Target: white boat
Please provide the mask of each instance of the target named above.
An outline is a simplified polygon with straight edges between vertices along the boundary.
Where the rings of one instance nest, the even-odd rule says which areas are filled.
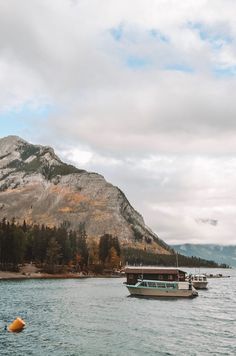
[[[206,274],[204,275],[208,278],[230,278],[230,275],[223,275],[219,273],[220,274]]]
[[[194,288],[199,289],[207,289],[207,285],[208,283],[206,275],[202,274],[193,274],[195,275],[190,275],[189,279],[191,280],[194,287]]]
[[[127,284],[126,285],[131,295],[137,296],[152,297],[181,297],[192,298],[198,296],[198,293],[193,286],[191,282],[181,282],[175,281],[171,282],[167,281],[151,280],[147,280],[139,280],[135,285],[131,285]]]
[[[138,266],[126,266],[125,271],[127,278],[126,286],[128,289],[131,295],[150,297],[185,297],[189,298],[194,297],[198,295],[198,293],[193,286],[191,280],[187,281],[186,278],[186,272],[181,269],[174,267]]]

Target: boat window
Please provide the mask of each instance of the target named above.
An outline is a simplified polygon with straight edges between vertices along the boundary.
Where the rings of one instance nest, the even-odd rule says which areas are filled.
[[[165,288],[166,287],[165,283],[157,283],[157,288]]]
[[[143,282],[139,285],[142,286],[147,287],[147,282]]]
[[[206,281],[206,277],[203,277],[203,280]]]
[[[175,284],[173,283],[169,283],[168,282],[167,287],[173,289],[175,288]]]
[[[156,287],[156,283],[154,282],[148,282],[148,286],[151,287]]]

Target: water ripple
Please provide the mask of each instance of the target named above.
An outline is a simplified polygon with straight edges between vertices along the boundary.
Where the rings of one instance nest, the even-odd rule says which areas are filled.
[[[209,283],[209,290],[199,292],[199,297],[192,300],[164,300],[128,298],[128,292],[122,284],[123,280],[119,279],[58,280],[49,280],[5,281],[0,282],[0,328],[9,323],[17,316],[21,316],[26,322],[27,326],[22,333],[16,334],[0,331],[0,355],[11,356],[15,354],[36,356],[43,355],[57,356],[98,355],[127,355],[174,356],[191,355],[195,356],[204,355],[236,355],[235,349],[236,271],[231,269],[232,277],[227,279],[212,279]]]

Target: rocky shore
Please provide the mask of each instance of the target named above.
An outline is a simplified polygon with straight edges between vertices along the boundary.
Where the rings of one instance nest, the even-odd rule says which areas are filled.
[[[29,273],[0,271],[0,280],[12,280],[31,279],[57,279],[62,278],[60,279],[73,278],[84,278],[95,277],[95,275],[94,274],[90,274],[86,275],[79,273],[75,273],[55,274],[50,274],[38,272],[39,273]]]
[[[0,281],[3,280],[9,280],[42,279],[76,279],[80,279],[96,277],[103,277],[101,278],[110,277],[121,277],[124,276],[120,273],[112,273],[112,271],[106,271],[106,273],[93,273],[92,271],[86,272],[88,273],[82,272],[73,272],[59,273],[51,274],[43,272],[39,269],[33,264],[26,264],[22,266],[21,267],[19,272],[1,271],[0,272]]]

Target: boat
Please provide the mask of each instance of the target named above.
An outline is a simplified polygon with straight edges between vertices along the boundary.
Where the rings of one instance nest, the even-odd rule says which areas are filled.
[[[174,297],[176,298],[181,297],[192,298],[198,296],[198,293],[194,287],[191,280],[186,281],[186,272],[183,271],[177,268],[170,268],[148,267],[127,267],[125,270],[127,277],[127,281],[125,284],[129,291],[132,296],[155,297],[166,297],[164,298]]]
[[[208,282],[207,279],[206,275],[202,274],[194,274],[189,276],[189,280],[191,280],[193,285],[195,289],[207,289]]]
[[[185,297],[190,298],[198,296],[198,293],[192,285],[191,283],[185,282],[173,282],[153,280],[140,280],[134,285],[126,285],[131,295],[139,296],[152,297]]]
[[[230,278],[230,275],[223,275],[219,273],[220,274],[206,274],[204,275],[208,278]]]

